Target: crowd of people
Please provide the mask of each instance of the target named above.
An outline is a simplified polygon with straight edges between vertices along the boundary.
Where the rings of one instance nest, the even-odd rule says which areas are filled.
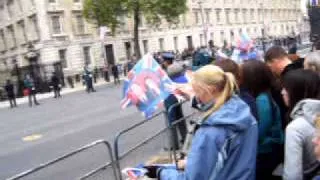
[[[229,59],[216,60],[209,65],[205,65],[193,73],[191,83],[193,91],[192,93],[181,86],[176,91],[192,101],[193,106],[201,112],[201,119],[194,130],[191,146],[185,157],[179,160],[177,168],[168,168],[157,165],[144,166],[147,171],[147,176],[164,180],[209,180],[217,179],[222,180],[235,179],[240,180],[281,179],[290,180],[319,179],[320,167],[320,113],[320,51],[311,52],[304,59],[293,55],[297,50],[287,52],[281,47],[273,46],[264,54],[264,61],[250,59],[239,64]],[[169,61],[164,67],[173,81],[179,83],[185,82],[181,75],[185,72],[172,62],[169,57]],[[175,149],[179,149],[177,134],[179,132],[182,139],[186,141],[186,125],[183,121],[172,134]],[[179,106],[173,111],[169,112],[168,118],[171,123],[184,116]],[[165,102],[167,110],[178,101],[171,95]],[[165,57],[164,62],[168,61]]]

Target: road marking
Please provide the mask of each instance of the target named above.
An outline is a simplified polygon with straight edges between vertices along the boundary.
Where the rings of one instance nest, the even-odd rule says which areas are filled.
[[[31,134],[33,135],[26,136],[22,138],[23,141],[28,142],[35,141],[43,137],[42,136],[41,134]]]

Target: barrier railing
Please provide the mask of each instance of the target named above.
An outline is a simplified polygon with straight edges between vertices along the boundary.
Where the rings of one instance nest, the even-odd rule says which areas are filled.
[[[42,170],[67,159],[80,153],[90,149],[99,145],[104,145],[107,150],[107,153],[109,157],[110,161],[96,169],[95,169],[84,175],[77,178],[78,179],[83,180],[91,178],[95,176],[99,173],[108,168],[111,168],[111,174],[107,174],[109,180],[110,179],[118,180],[118,178],[116,168],[114,163],[114,159],[111,146],[107,141],[103,140],[99,140],[84,146],[71,152],[52,160],[46,163],[40,165],[32,169],[23,172],[7,179],[8,180],[16,180],[25,179],[29,176],[33,175],[41,170]],[[34,177],[33,177],[30,179],[38,179]],[[49,179],[51,178],[45,177],[41,177],[44,178]]]
[[[142,127],[146,124],[148,123],[152,123],[153,120],[163,115],[165,115],[163,111],[156,114],[150,118],[142,121],[118,133],[118,134],[115,139],[114,143],[115,161],[120,179],[121,180],[122,180],[121,169],[122,169],[121,164],[122,166],[121,161],[128,155],[144,145],[162,135],[166,129],[166,127],[165,126],[158,131],[153,135],[145,138],[146,139],[141,140],[137,143],[134,144],[133,147],[129,147],[127,151],[121,153],[120,150],[120,139],[127,134],[131,133],[130,132]],[[136,165],[134,164],[138,162],[131,162],[122,163],[129,166]],[[141,152],[138,158],[140,162],[144,157],[141,157]]]
[[[156,114],[150,119],[146,119],[118,133],[115,139],[114,144],[115,159],[120,180],[122,180],[121,171],[124,167],[122,166],[132,166],[139,165],[136,163],[140,163],[144,164],[148,159],[143,158],[150,158],[150,156],[156,156],[163,153],[161,150],[161,148],[154,152],[140,152],[138,156],[140,156],[136,162],[131,161],[126,163],[125,158],[135,153],[135,151],[140,150],[145,146],[149,144],[148,151],[153,148],[149,146],[159,146],[159,138],[164,138],[168,142],[164,143],[168,146],[168,153],[165,153],[166,158],[171,162],[177,163],[178,160],[176,155],[177,155],[175,147],[173,143],[172,129],[177,127],[181,123],[188,120],[189,118],[193,117],[194,113],[192,113],[179,119],[174,121],[173,123],[169,123],[167,114],[169,114],[175,107],[183,105],[186,102],[177,103],[173,105],[169,108],[167,112],[163,111]],[[165,125],[158,130],[154,134],[139,141],[130,147],[125,151],[120,151],[121,148],[119,147],[121,139],[125,139],[123,137],[135,130],[141,128],[146,124],[156,120],[156,119],[162,115],[163,115],[165,120]]]

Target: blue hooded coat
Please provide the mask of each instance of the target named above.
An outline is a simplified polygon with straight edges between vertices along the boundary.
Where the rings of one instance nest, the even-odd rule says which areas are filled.
[[[250,109],[247,104],[242,101],[238,96],[232,96],[220,109],[209,116],[200,126],[196,132],[192,142],[191,149],[188,155],[185,171],[178,171],[175,169],[162,169],[159,175],[161,180],[255,180],[256,153],[257,149],[258,133],[257,123],[255,119],[251,114]]]

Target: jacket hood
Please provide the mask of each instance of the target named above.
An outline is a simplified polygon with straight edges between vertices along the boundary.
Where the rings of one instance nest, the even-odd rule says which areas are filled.
[[[292,119],[303,118],[312,124],[314,124],[314,122],[316,118],[317,115],[320,114],[320,100],[308,99],[300,101],[296,106],[295,106],[290,115]]]
[[[237,95],[233,95],[225,104],[220,107],[220,109],[215,112],[208,117],[206,121],[203,122],[203,125],[214,126],[227,126],[236,131],[244,131],[249,128],[254,124],[256,124],[256,121],[254,117],[253,117],[247,104],[240,99]]]

